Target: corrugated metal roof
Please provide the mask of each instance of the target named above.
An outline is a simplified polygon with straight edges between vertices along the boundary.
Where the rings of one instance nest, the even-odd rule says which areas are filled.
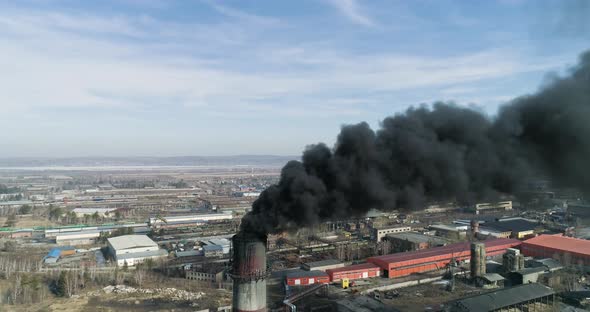
[[[443,244],[449,242],[449,241],[441,237],[434,236],[430,235],[425,235],[420,233],[414,232],[404,232],[402,233],[394,233],[385,235],[388,238],[394,238],[408,241],[414,243],[424,243]]]
[[[470,250],[470,242],[460,242],[462,243],[451,244],[446,246],[420,250],[374,257],[370,258],[379,261],[387,262],[391,263],[435,256],[440,255],[464,252]],[[516,246],[521,244],[521,242],[515,239],[510,239],[500,238],[498,239],[482,241],[488,249],[489,248],[503,245],[512,244]]]
[[[590,256],[590,241],[588,240],[567,237],[560,235],[542,235],[529,239],[523,242],[523,246],[534,246],[548,248],[552,248],[558,250],[565,251],[573,253],[582,254]]]
[[[206,245],[202,247],[204,251],[223,251],[223,247],[219,245]]]
[[[319,270],[310,271],[298,270],[296,271],[287,273],[286,276],[288,278],[315,277],[328,277],[328,274],[322,271],[317,271]]]
[[[522,219],[515,219],[511,220],[492,222],[486,222],[481,228],[489,228],[494,229],[500,231],[511,231],[520,232],[531,231],[535,229],[538,225],[538,223],[532,222]]]
[[[310,267],[310,268],[328,266],[341,264],[343,263],[339,260],[335,259],[330,259],[326,260],[319,261],[304,263],[303,265]]]
[[[483,275],[483,278],[491,282],[495,282],[505,280],[505,278],[499,274],[495,273],[488,273]]]
[[[179,251],[175,252],[176,257],[183,257],[198,256],[202,255],[202,252],[197,250],[189,250],[187,251]]]
[[[463,310],[470,311],[484,312],[485,311],[493,311],[520,303],[554,294],[554,291],[549,287],[536,283],[532,283],[499,290],[455,301],[456,305],[463,308]]]
[[[362,263],[364,264],[360,264],[348,266],[340,268],[329,269],[325,272],[338,273],[343,272],[362,271],[370,269],[378,269],[380,268],[376,265],[372,263]]]
[[[59,258],[59,257],[61,254],[61,250],[58,248],[54,248],[52,249],[51,249],[46,257],[49,258]]]
[[[227,239],[223,238],[219,239],[217,238],[213,238],[209,240],[209,243],[214,244],[212,245],[228,246],[230,245],[230,241]]]
[[[110,238],[108,238],[108,241],[114,249],[119,250],[140,247],[153,247],[153,246],[157,247],[157,243],[156,243],[145,235],[126,235]]]
[[[110,212],[117,210],[117,208],[74,208],[72,211],[75,213],[85,214],[89,214],[100,213],[98,214]]]
[[[166,256],[168,255],[167,251],[163,250],[164,249],[160,249],[158,250],[139,252],[124,254],[116,256],[117,261],[118,260],[124,260],[133,258],[134,259],[138,258],[155,257],[162,256],[160,257]]]

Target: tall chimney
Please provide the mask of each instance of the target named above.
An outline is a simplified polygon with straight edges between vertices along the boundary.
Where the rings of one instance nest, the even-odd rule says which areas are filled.
[[[471,229],[471,234],[473,238],[476,238],[478,236],[479,228],[479,221],[478,221],[474,219],[470,221]]]
[[[471,243],[471,256],[470,260],[471,272],[471,276],[474,280],[476,277],[480,277],[486,274],[486,263],[485,259],[486,257],[486,253],[485,244],[476,242]]]
[[[232,270],[231,275],[233,279],[233,312],[266,312],[266,279],[267,275],[266,264],[266,235],[262,235],[242,231],[232,237]]]

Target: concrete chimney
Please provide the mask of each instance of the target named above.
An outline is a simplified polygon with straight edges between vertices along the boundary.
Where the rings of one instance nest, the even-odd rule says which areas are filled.
[[[471,259],[470,257],[471,275],[472,279],[483,276],[486,272],[486,253],[485,244],[476,242],[471,243]]]
[[[232,267],[231,276],[233,280],[233,312],[267,312],[266,299],[266,280],[267,276],[266,259],[266,243],[267,239],[266,234],[262,236],[258,234],[241,232],[233,236],[232,241]]]

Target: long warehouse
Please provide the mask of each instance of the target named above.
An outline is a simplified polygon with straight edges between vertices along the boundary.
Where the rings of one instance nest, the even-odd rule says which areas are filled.
[[[588,240],[562,236],[563,235],[542,235],[524,241],[521,247],[522,252],[525,256],[529,256],[541,258],[549,258],[558,259],[562,264],[567,265],[577,264],[590,265],[590,241]]]
[[[440,247],[409,252],[399,253],[368,258],[367,261],[380,267],[383,272],[382,276],[392,278],[410,275],[410,274],[431,271],[444,268],[452,259],[459,261],[469,259],[470,255],[470,242],[463,242]],[[484,241],[487,256],[494,256],[504,254],[507,248],[512,248],[520,246],[522,242],[518,240],[501,238],[501,239],[488,240]]]

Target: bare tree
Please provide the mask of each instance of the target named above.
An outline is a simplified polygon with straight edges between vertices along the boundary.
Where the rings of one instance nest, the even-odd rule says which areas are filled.
[[[138,287],[141,288],[144,281],[146,277],[146,272],[142,267],[138,267],[135,271],[134,277],[135,279],[135,281]]]

